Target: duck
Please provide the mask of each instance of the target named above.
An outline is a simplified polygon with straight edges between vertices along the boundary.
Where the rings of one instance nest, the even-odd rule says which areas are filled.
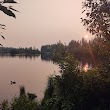
[[[11,84],[16,84],[16,82],[15,81],[11,81]]]

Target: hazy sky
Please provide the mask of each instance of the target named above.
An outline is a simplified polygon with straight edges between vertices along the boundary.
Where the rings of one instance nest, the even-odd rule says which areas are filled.
[[[79,40],[86,35],[86,33],[83,26],[82,27],[81,21],[80,19],[82,15],[81,16],[82,8],[82,3],[81,5],[82,0],[18,0],[18,3],[20,4],[14,5],[13,5],[15,9],[19,10],[20,12],[21,13],[16,13],[16,17],[18,17],[15,19],[6,15],[1,12],[0,13],[1,20],[0,23],[4,23],[7,27],[6,26],[6,31],[3,31],[3,34],[6,38],[5,42],[1,37],[0,39],[0,43],[7,47],[7,46],[12,47],[10,46],[17,47],[30,47],[30,46],[34,47],[34,46],[39,48],[42,45],[56,43],[59,41],[60,41],[67,44],[69,44],[67,43],[73,39],[75,40]]]

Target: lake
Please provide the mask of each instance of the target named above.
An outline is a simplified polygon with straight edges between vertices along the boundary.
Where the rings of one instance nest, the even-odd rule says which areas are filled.
[[[14,96],[18,96],[19,92],[20,85],[21,86],[25,86],[27,92],[35,93],[38,97],[39,100],[43,98],[45,88],[46,88],[48,77],[53,74],[59,74],[59,66],[55,64],[54,65],[52,61],[48,60],[50,59],[46,60],[42,59],[41,56],[13,56],[13,57],[9,55],[0,55],[0,102],[4,100],[4,99],[8,99],[10,101]],[[17,83],[11,85],[11,81],[15,81]]]

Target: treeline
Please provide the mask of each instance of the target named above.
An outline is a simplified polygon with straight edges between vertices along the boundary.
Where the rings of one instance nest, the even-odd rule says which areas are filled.
[[[32,47],[26,48],[14,48],[0,47],[0,53],[10,53],[11,55],[18,54],[30,55],[33,54],[41,54],[45,57],[48,57],[48,59],[57,60],[62,59],[69,54],[71,54],[79,60],[81,60],[85,58],[97,59],[101,60],[109,56],[110,46],[109,42],[103,39],[104,38],[97,37],[92,40],[88,41],[86,39],[82,38],[83,39],[79,41],[71,40],[68,45],[64,44],[59,41],[58,43],[49,45],[45,45],[41,46],[41,50],[38,49],[34,47],[33,49]],[[106,57],[103,57],[104,56]]]
[[[110,47],[110,43],[102,38],[98,37],[97,37],[92,40],[88,41],[85,39],[83,37],[81,41],[76,41],[74,40],[70,41],[68,45],[62,44],[64,43],[59,42],[56,44],[49,45],[45,45],[41,47],[41,53],[43,53],[51,55],[51,57],[54,59],[52,60],[57,60],[62,59],[69,54],[75,55],[73,56],[80,60],[86,58],[97,59],[101,60],[100,59],[102,60],[103,58],[104,60],[109,57]],[[103,57],[104,56],[106,57]]]
[[[40,54],[40,50],[35,48],[36,47],[32,48],[33,47],[25,48],[13,48],[1,47],[0,49],[0,53],[10,53],[12,55],[20,54],[25,55],[38,54]]]

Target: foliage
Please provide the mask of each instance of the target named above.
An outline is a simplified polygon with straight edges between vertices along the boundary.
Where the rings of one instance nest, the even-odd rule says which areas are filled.
[[[110,16],[110,2],[107,0],[85,0],[83,3],[82,9],[83,7],[83,11],[82,13],[86,12],[84,13],[86,13],[86,17],[85,18],[81,18],[84,26],[86,27],[87,31],[88,31],[94,35],[96,35],[104,38],[105,40],[110,41],[110,29],[109,31],[110,25],[110,20],[109,22]]]
[[[51,82],[52,92],[48,83],[47,88],[45,92],[43,101],[42,106],[44,106],[45,110],[98,110],[96,109],[103,110],[109,110],[110,108],[110,86],[110,77],[109,75],[110,71],[109,66],[103,66],[97,67],[87,71],[87,72],[79,70],[78,65],[78,63],[72,55],[67,56],[61,63],[60,61],[60,67],[62,71],[61,75],[56,75],[49,78],[49,83],[50,81],[51,78]],[[104,68],[105,67],[107,68]]]
[[[42,104],[43,106],[45,102],[53,96],[54,88],[54,82],[52,77],[50,77],[49,76],[48,81],[47,87],[44,94],[44,98],[42,100]]]
[[[6,100],[4,100],[1,105],[0,109],[3,110],[9,110],[9,108],[8,101]]]
[[[110,42],[107,41],[102,38],[98,37],[94,38],[92,41],[91,39],[90,46],[92,50],[96,57],[97,56],[98,57],[104,62],[103,60],[107,60],[105,61],[109,60],[110,52]]]
[[[5,14],[12,17],[16,18],[15,13],[12,11],[18,12],[20,11],[17,11],[17,10],[12,7],[14,6],[9,5],[11,6],[5,6],[5,4],[13,4],[18,3],[16,1],[12,0],[2,0],[4,1],[0,1],[0,11],[1,11]],[[0,24],[0,29],[5,30],[5,25],[4,24]],[[1,32],[0,36],[4,39],[6,38],[2,35],[2,34]],[[0,45],[3,46],[1,43]]]
[[[11,109],[14,110],[38,110],[37,107],[37,102],[33,100],[31,100],[26,96],[21,96],[23,97],[14,98],[11,104]]]
[[[61,59],[62,59],[66,56],[67,52],[67,46],[62,43],[60,41],[56,44],[48,45],[43,45],[41,48],[41,54],[45,54],[49,56],[51,59],[52,57],[52,60],[57,62],[58,61]]]
[[[39,107],[40,109],[38,102],[34,99],[37,97],[31,98],[33,97],[30,98],[30,94],[31,94],[31,96],[37,96],[34,94],[30,93],[27,94],[26,95],[25,88],[23,87],[24,86],[20,87],[20,95],[18,97],[14,97],[11,102],[10,105],[6,99],[6,101],[4,100],[1,105],[1,110],[39,110]]]
[[[0,2],[0,10],[3,12],[5,12],[3,13],[9,16],[13,16],[12,17],[16,18],[15,13],[14,15],[13,11],[19,12],[16,10],[11,6],[8,7],[4,6],[4,4],[9,3],[13,4],[14,3],[18,3],[13,0],[4,0]],[[3,25],[2,24],[2,26],[3,26]]]
[[[75,55],[76,56],[80,56],[82,54],[81,41],[79,42],[80,41],[71,40],[68,45],[68,52]]]

